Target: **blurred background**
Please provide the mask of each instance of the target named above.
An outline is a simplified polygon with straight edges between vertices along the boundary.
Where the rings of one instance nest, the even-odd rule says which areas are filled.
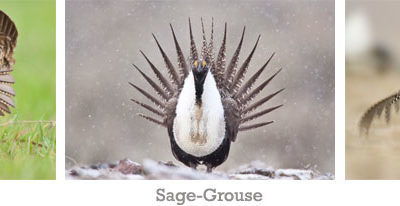
[[[334,99],[334,1],[183,1],[100,1],[90,0],[80,1],[66,0],[66,168],[70,167],[74,164],[88,164],[115,161],[127,157],[140,163],[145,157],[157,160],[177,162],[172,155],[166,129],[159,127],[140,118],[136,114],[144,110],[132,102],[129,98],[134,97],[140,101],[149,102],[129,85],[129,81],[150,88],[130,64],[135,63],[151,76],[150,69],[138,50],[143,50],[158,68],[163,68],[164,63],[153,39],[151,33],[155,33],[164,49],[176,65],[176,54],[168,23],[172,23],[181,46],[187,57],[189,49],[188,17],[191,17],[194,34],[198,47],[201,41],[201,30],[200,17],[204,18],[207,31],[210,31],[211,17],[215,18],[215,35],[217,47],[221,43],[224,22],[228,21],[227,42],[227,56],[229,60],[239,41],[242,29],[246,24],[246,30],[240,62],[248,55],[258,35],[261,34],[261,40],[249,68],[249,78],[265,61],[275,51],[276,55],[260,79],[266,79],[281,67],[284,69],[263,92],[260,98],[283,88],[287,89],[266,104],[270,106],[284,103],[284,107],[265,116],[262,120],[275,120],[275,124],[252,131],[239,133],[238,140],[232,145],[229,159],[216,170],[227,170],[255,160],[261,160],[274,167],[293,168],[312,168],[321,172],[334,173]]]
[[[400,18],[400,2],[387,0],[382,1],[374,0],[365,1],[357,0],[346,0],[346,7],[346,179],[400,179],[400,114],[392,115],[391,124],[386,124],[384,118],[373,120],[368,137],[360,136],[358,124],[364,112],[371,106],[381,100],[399,91],[400,87],[400,41],[399,37],[400,29],[400,22],[396,21]]]
[[[15,79],[14,87],[16,94],[14,101],[16,106],[9,115],[0,118],[0,179],[55,179],[55,141],[56,97],[55,76],[56,72],[55,67],[56,61],[55,0],[1,0],[0,5],[0,9],[6,13],[14,22],[17,28],[18,32],[17,46],[14,53],[16,61],[12,74]]]

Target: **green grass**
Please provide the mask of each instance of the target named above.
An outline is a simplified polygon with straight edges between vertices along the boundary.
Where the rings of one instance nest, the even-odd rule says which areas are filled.
[[[0,179],[55,179],[56,140],[55,133],[56,98],[56,88],[55,84],[56,68],[56,36],[55,28],[56,23],[55,0],[2,0],[0,9],[9,15],[16,25],[19,33],[15,55],[16,62],[12,74],[15,78],[15,82],[14,88],[16,92],[15,102],[16,108],[12,109],[12,114],[5,117],[0,117]]]
[[[29,122],[24,121],[20,122],[9,122],[13,125],[3,126],[0,129],[1,134],[0,139],[0,179],[55,179],[55,159],[56,149],[55,126],[54,122]]]

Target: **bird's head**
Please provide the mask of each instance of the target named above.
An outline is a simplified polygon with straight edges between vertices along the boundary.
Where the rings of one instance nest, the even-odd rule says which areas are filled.
[[[192,70],[193,74],[196,84],[203,84],[208,72],[209,68],[209,63],[207,59],[201,59],[193,61],[192,66]]]

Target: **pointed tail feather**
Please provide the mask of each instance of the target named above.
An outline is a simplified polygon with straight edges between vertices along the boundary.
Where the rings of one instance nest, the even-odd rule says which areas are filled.
[[[0,101],[11,107],[15,107],[15,105],[13,99],[12,100],[11,96],[5,95],[7,94],[0,93]]]
[[[255,119],[260,117],[277,109],[283,106],[283,105],[284,104],[280,105],[266,109],[262,111],[249,116],[242,119],[241,120],[240,122],[241,124]]]
[[[248,94],[249,91],[257,80],[258,78],[264,70],[269,63],[273,57],[275,53],[274,52],[271,56],[263,66],[247,81],[239,90],[235,95],[234,97],[237,98],[242,99],[244,95]]]
[[[391,102],[391,105],[394,105],[395,107],[396,112],[399,112],[400,108],[400,90],[393,98]]]
[[[157,106],[164,110],[165,108],[165,104],[160,101],[151,95],[150,94],[139,87],[130,82],[129,83],[130,85],[136,89],[142,94],[146,97]]]
[[[11,113],[11,112],[7,104],[6,105],[3,101],[2,102],[0,98],[0,111],[4,112],[2,113],[0,113],[0,116],[4,116],[4,113],[10,113]]]
[[[184,56],[179,44],[176,37],[175,33],[171,24],[170,23],[171,32],[172,32],[175,45],[178,59],[179,73],[180,77],[180,81],[183,82],[185,78],[189,73],[188,67]]]
[[[391,108],[393,104],[397,111],[397,108],[400,101],[400,90],[399,92],[384,99],[375,104],[368,109],[363,115],[360,121],[359,125],[360,133],[362,133],[368,135],[371,124],[375,117],[379,117],[384,110],[385,112],[385,118],[386,122],[390,122],[390,118]]]
[[[4,35],[9,37],[11,39],[11,43],[13,48],[15,47],[17,42],[18,32],[16,27],[14,23],[4,12],[0,10],[0,33],[4,34]]]
[[[390,122],[390,118],[392,105],[390,104],[389,104],[385,106],[385,117],[386,123],[389,123]]]
[[[5,84],[0,83],[0,93],[2,93],[8,96],[15,96],[15,91],[12,87],[11,84]]]
[[[207,49],[207,44],[205,32],[203,20],[201,17],[202,36],[202,56],[204,60],[206,56],[207,58],[207,53],[208,47]]]
[[[152,34],[161,53],[167,68],[168,72],[173,83],[176,87],[179,87],[180,83],[181,83],[177,73],[173,65],[168,57],[165,53],[158,41],[155,35],[153,34]]]
[[[134,99],[132,99],[130,100],[141,106],[149,111],[154,113],[155,114],[156,114],[161,117],[164,117],[165,115],[164,113],[152,107],[147,104],[140,102]]]
[[[154,73],[161,84],[163,88],[167,90],[169,97],[173,96],[174,92],[174,90],[169,82],[161,73],[148,58],[144,53],[140,50],[141,53],[144,57],[150,66],[153,72]]]
[[[13,84],[15,82],[14,77],[10,74],[6,74],[4,75],[0,75],[0,83]]]
[[[258,128],[264,126],[268,125],[274,122],[275,121],[268,121],[270,122],[266,122],[255,124],[250,125],[246,126],[243,126],[239,127],[239,131],[245,131]]]
[[[3,64],[3,68],[1,64],[0,66],[0,75],[6,75],[13,71],[13,66],[8,63],[10,62],[3,62],[7,64]]]
[[[141,113],[138,113],[139,116],[149,121],[157,124],[161,126],[166,127],[165,123],[162,121],[160,121],[151,117],[145,115]]]
[[[252,57],[257,47],[260,37],[260,35],[259,35],[255,44],[251,52],[244,62],[235,76],[232,83],[231,90],[235,92],[233,93],[236,93],[240,86],[244,78],[244,76],[246,72]]]
[[[251,92],[242,99],[239,104],[240,106],[241,107],[246,106],[248,102],[252,101],[270,82],[281,70],[282,72],[282,68],[281,68],[273,75],[268,79],[265,81]]]
[[[266,102],[268,101],[275,96],[284,90],[285,89],[281,89],[276,92],[267,96],[268,97],[265,97],[253,104],[244,109],[241,113],[242,116],[246,115],[251,112],[258,108],[258,107],[262,105]]]
[[[198,55],[196,47],[193,36],[191,24],[190,18],[189,17],[189,22],[190,38],[190,45],[191,43],[190,52],[190,61],[193,62],[196,60],[198,60]]]
[[[1,114],[0,115],[1,116],[5,115],[3,114],[6,113],[11,113],[9,106],[10,107],[15,107],[14,102],[11,97],[5,94],[1,93],[0,94],[0,110],[5,113]]]
[[[376,115],[379,119],[381,117],[383,112],[385,108],[384,106],[379,106],[380,107],[377,107],[376,111]]]
[[[360,132],[361,133],[367,134],[369,133],[369,129],[371,125],[375,115],[377,114],[377,108],[381,106],[380,105],[378,102],[377,104],[373,106],[364,113],[359,124]]]
[[[223,40],[220,48],[218,54],[216,64],[216,68],[214,69],[218,70],[215,72],[219,75],[222,70],[224,72],[225,67],[226,49],[226,39],[227,27],[227,23],[225,23],[224,29]]]
[[[246,27],[244,27],[243,30],[241,38],[239,43],[230,62],[231,63],[229,63],[224,75],[224,79],[225,79],[228,85],[228,87],[231,87],[234,75],[236,72],[237,65],[241,48],[243,41]]]
[[[225,70],[226,56],[226,39],[227,27],[227,23],[225,23],[223,39],[221,46],[218,53],[217,59],[214,66],[211,71],[213,74],[215,78],[219,88],[221,88],[221,86],[225,85],[223,79],[224,74]]]
[[[154,81],[150,78],[141,70],[134,64],[132,64],[139,72],[144,78],[151,86],[156,92],[156,93],[166,101],[169,99],[169,96],[167,92],[159,87]]]
[[[212,18],[211,32],[210,41],[208,45],[208,55],[210,58],[210,62],[214,62],[214,36],[213,38],[214,30],[214,19]]]

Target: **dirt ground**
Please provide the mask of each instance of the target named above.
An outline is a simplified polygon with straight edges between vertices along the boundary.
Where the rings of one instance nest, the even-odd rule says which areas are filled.
[[[400,179],[400,114],[395,114],[394,110],[390,124],[386,124],[383,118],[374,120],[371,126],[370,132],[367,137],[360,135],[358,127],[359,120],[364,112],[372,105],[378,101],[396,92],[400,89],[400,74],[395,72],[384,75],[380,75],[369,73],[353,73],[347,72],[346,77],[346,179]]]

